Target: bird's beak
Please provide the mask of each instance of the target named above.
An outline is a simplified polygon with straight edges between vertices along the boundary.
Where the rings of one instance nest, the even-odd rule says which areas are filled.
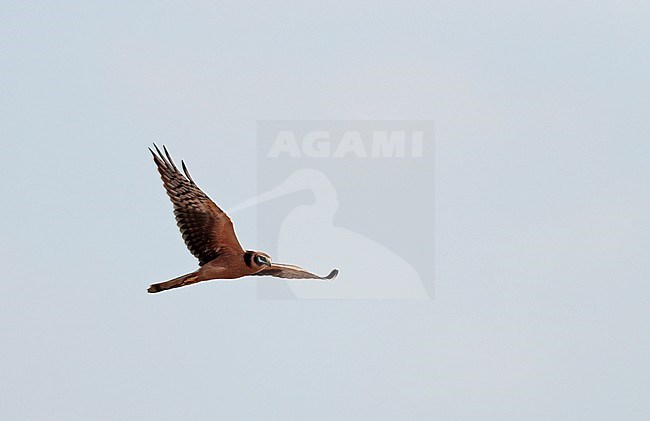
[[[269,261],[267,261],[266,266],[271,267],[272,265],[273,264]]]

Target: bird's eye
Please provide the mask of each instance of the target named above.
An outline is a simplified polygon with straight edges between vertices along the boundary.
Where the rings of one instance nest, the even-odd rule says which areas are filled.
[[[267,258],[263,256],[259,256],[258,254],[255,259],[257,263],[261,265],[263,264],[267,264],[268,262]]]

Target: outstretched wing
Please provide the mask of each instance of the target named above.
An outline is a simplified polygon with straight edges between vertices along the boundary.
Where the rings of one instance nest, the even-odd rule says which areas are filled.
[[[266,268],[261,271],[254,274],[254,275],[261,276],[267,275],[281,278],[294,279],[313,279],[330,280],[335,279],[339,272],[338,269],[334,269],[327,276],[323,277],[311,273],[300,267],[293,265],[277,264],[273,263],[271,267]]]
[[[155,144],[156,153],[150,149],[167,193],[173,204],[175,217],[185,243],[192,254],[197,257],[201,266],[214,259],[224,252],[229,251],[244,252],[235,234],[232,222],[226,213],[221,210],[193,181],[183,161],[182,166],[185,176],[178,170],[166,148],[163,145],[164,156]]]

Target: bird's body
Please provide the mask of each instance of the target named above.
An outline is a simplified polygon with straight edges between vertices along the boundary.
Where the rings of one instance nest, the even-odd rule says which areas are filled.
[[[217,279],[235,279],[241,277],[255,274],[264,268],[262,267],[248,267],[241,253],[224,253],[213,260],[200,267],[197,271],[191,273],[159,284],[154,284],[149,287],[148,292],[157,292],[208,280]]]
[[[182,165],[184,176],[176,167],[166,148],[164,156],[156,146],[156,152],[151,151],[168,195],[173,203],[176,220],[184,240],[189,250],[199,261],[200,268],[196,271],[165,282],[154,284],[149,287],[148,292],[153,293],[213,279],[234,279],[251,275],[266,275],[291,279],[334,279],[339,271],[335,269],[325,277],[321,277],[296,266],[271,263],[271,258],[265,253],[243,249],[236,236],[232,222],[226,213],[221,210],[193,181],[184,163]]]

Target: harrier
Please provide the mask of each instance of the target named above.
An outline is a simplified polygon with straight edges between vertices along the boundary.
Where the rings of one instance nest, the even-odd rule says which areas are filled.
[[[199,270],[162,283],[152,284],[148,289],[149,294],[213,279],[233,279],[251,275],[267,275],[281,278],[331,280],[338,276],[338,270],[334,269],[326,277],[320,277],[297,266],[291,265],[272,263],[269,255],[259,251],[244,250],[237,239],[231,219],[197,186],[191,177],[183,160],[182,167],[184,175],[178,170],[165,146],[163,146],[164,156],[155,144],[156,153],[150,149],[168,195],[173,205],[175,217],[185,243],[189,250],[199,261]]]

